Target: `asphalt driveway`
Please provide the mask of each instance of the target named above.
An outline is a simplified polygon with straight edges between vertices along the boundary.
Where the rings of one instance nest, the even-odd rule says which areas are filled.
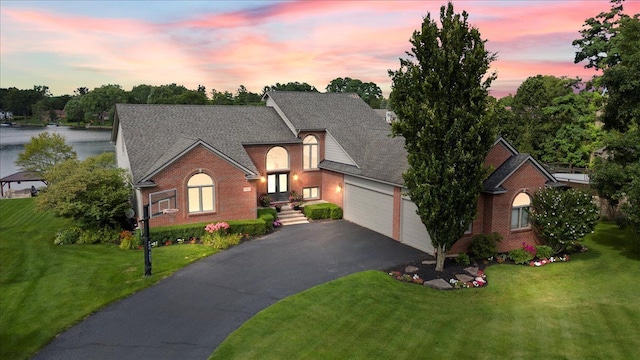
[[[206,359],[228,335],[261,310],[286,297],[325,282],[357,272],[370,269],[383,269],[427,257],[425,253],[399,243],[384,236],[346,221],[331,221],[283,227],[276,232],[206,258],[186,267],[155,285],[101,310],[57,337],[37,354],[35,359]]]

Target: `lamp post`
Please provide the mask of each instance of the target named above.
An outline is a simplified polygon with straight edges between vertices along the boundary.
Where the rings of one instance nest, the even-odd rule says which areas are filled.
[[[152,276],[151,255],[151,251],[149,231],[149,204],[144,205],[143,212],[143,217],[142,222],[144,223],[143,228],[143,232],[142,236],[144,251],[144,260],[145,264],[144,271],[144,276]]]

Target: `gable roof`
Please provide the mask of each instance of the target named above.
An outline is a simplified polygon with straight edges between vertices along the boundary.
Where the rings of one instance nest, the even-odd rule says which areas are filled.
[[[116,119],[112,140],[116,139],[119,126],[121,127],[129,158],[134,183],[141,183],[149,180],[155,174],[196,146],[201,145],[222,157],[243,171],[247,177],[254,177],[258,175],[257,169],[244,149],[243,144],[277,143],[300,142],[272,108],[253,106],[171,105],[119,104],[116,107]]]
[[[492,194],[506,193],[506,189],[502,185],[505,181],[527,162],[531,163],[534,167],[538,169],[547,180],[546,184],[556,185],[558,184],[557,180],[539,163],[530,155],[525,153],[519,153],[512,156],[500,165],[483,183],[483,191]],[[511,149],[515,149],[511,145]]]
[[[370,136],[370,131],[384,131],[389,134],[390,130],[388,125],[381,121],[379,115],[355,93],[337,93],[287,92],[272,91],[265,94],[265,98],[273,100],[277,109],[286,115],[286,119],[296,131],[325,130],[331,134],[358,166],[362,168],[365,158],[365,145]]]

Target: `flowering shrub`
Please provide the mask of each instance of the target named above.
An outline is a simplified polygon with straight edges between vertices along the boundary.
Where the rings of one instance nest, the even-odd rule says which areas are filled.
[[[205,231],[211,233],[217,232],[221,230],[226,230],[230,227],[229,226],[226,222],[219,222],[215,224],[211,223],[207,225],[206,224]]]
[[[522,245],[523,245],[523,249],[527,252],[531,254],[532,258],[536,257],[537,252],[536,248],[523,242]]]
[[[275,220],[273,223],[273,227],[278,227],[282,226],[282,224],[279,220]]]
[[[555,188],[546,188],[536,192],[532,198],[530,216],[534,229],[557,254],[565,251],[567,246],[583,237],[594,230],[597,221],[599,217],[598,210],[590,195],[577,189],[562,190]]]
[[[212,246],[216,249],[222,250],[239,243],[243,236],[242,234],[226,234],[226,230],[229,229],[229,225],[225,222],[219,222],[215,224],[208,224],[205,228],[205,233],[202,239],[203,244]]]

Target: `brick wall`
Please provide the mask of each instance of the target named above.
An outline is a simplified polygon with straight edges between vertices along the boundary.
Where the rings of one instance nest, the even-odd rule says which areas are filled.
[[[499,253],[522,247],[522,242],[532,245],[538,245],[542,242],[531,228],[511,230],[511,206],[516,196],[521,192],[525,192],[531,196],[544,185],[547,179],[532,163],[527,162],[504,182],[503,186],[507,189],[507,193],[494,195],[482,193],[478,203],[477,216],[473,223],[472,233],[464,236],[455,244],[449,252],[453,254],[466,251],[473,235],[481,233],[490,233],[497,232],[502,235],[503,241],[498,244]]]
[[[321,174],[322,176],[322,199],[329,202],[334,203],[344,209],[343,201],[344,189],[344,175],[336,172],[326,170],[322,170]],[[340,191],[338,191],[338,186],[340,186]]]
[[[152,180],[156,183],[155,187],[142,189],[143,203],[147,204],[149,193],[177,188],[177,206],[179,210],[175,215],[175,220],[171,223],[171,217],[167,215],[158,216],[151,219],[150,226],[162,226],[201,222],[210,222],[243,219],[254,219],[256,215],[257,181],[249,181],[245,179],[245,174],[239,169],[202,146],[198,146],[166,168],[154,176]],[[211,177],[215,185],[215,212],[188,214],[187,183],[190,177],[199,173],[205,173]]]
[[[497,169],[500,165],[504,163],[512,154],[506,147],[502,142],[498,142],[489,152],[485,160],[485,164],[493,166],[493,170]]]

